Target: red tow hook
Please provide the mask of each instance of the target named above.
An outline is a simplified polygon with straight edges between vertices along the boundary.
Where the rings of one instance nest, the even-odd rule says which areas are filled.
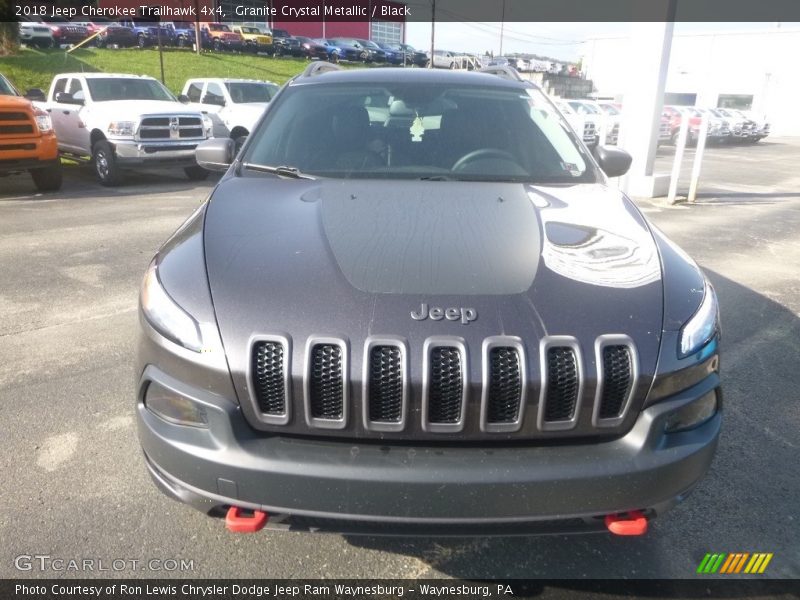
[[[636,536],[643,535],[647,532],[648,526],[647,518],[639,511],[630,511],[623,515],[618,514],[606,515],[605,520],[605,524],[608,530],[615,535],[626,536]]]
[[[254,533],[262,529],[266,524],[269,518],[267,513],[256,510],[252,510],[252,515],[242,516],[242,510],[247,510],[236,506],[231,506],[227,512],[225,521],[226,527],[229,531],[239,533]]]

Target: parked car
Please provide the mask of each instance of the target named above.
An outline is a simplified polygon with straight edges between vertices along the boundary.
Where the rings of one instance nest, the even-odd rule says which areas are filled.
[[[597,133],[601,140],[605,139],[605,143],[611,145],[616,145],[618,142],[620,122],[618,114],[612,114],[608,111],[603,109],[598,103],[592,100],[584,99],[579,100],[569,100],[568,103],[579,115],[592,115],[596,117]]]
[[[729,141],[731,136],[731,129],[728,121],[713,114],[710,109],[704,108],[692,107],[691,112],[695,115],[708,120],[708,127],[707,142],[721,144]]]
[[[51,27],[40,21],[27,21],[19,23],[19,35],[20,43],[29,47],[50,48],[54,47],[56,43]]]
[[[347,43],[342,40],[328,39],[319,38],[314,41],[326,47],[328,54],[328,60],[333,63],[343,60],[354,62],[360,61],[362,62],[366,59],[367,53],[364,49]]]
[[[317,42],[308,37],[302,36],[295,36],[298,41],[303,52],[304,58],[313,59],[328,60],[328,48],[323,44]]]
[[[264,33],[258,28],[254,26],[238,25],[232,26],[232,31],[237,34],[243,39],[245,49],[255,52],[260,52],[273,53],[273,39],[271,34]]]
[[[88,36],[99,34],[94,39],[93,44],[102,48],[113,46],[124,47],[122,48],[136,46],[138,41],[136,36],[130,28],[124,26],[120,23],[106,20],[97,20],[93,21],[76,22],[76,24],[86,27]]]
[[[730,122],[732,138],[736,141],[748,143],[753,143],[762,137],[759,132],[759,127],[756,122],[740,111],[729,108],[716,108],[711,111],[719,116],[726,119]]]
[[[597,146],[599,142],[599,137],[598,132],[599,126],[597,116],[593,114],[579,114],[567,101],[561,100],[554,102],[575,133],[589,148],[593,148]]]
[[[374,42],[384,53],[384,59],[386,63],[394,65],[402,65],[405,61],[405,53],[398,46],[380,42]]]
[[[454,52],[443,50],[434,50],[433,65],[435,68],[456,69],[459,65],[459,56]],[[499,62],[495,64],[502,66]],[[506,61],[501,64],[506,65]]]
[[[225,23],[207,23],[202,26],[207,32],[212,44],[214,51],[240,51],[244,49],[245,43],[241,35],[232,31]]]
[[[188,178],[198,180],[207,178],[208,172],[197,165],[194,159],[194,150],[197,144],[211,136],[212,121],[197,111],[184,106],[155,78],[135,75],[99,73],[62,73],[53,78],[44,107],[51,114],[60,152],[78,160],[91,159],[97,177],[101,184],[110,186],[119,184],[123,168],[139,166],[182,166]]]
[[[161,25],[157,22],[149,21],[120,20],[120,24],[130,29],[136,37],[138,47],[143,48],[157,46],[160,42],[162,46],[174,46],[177,42],[175,29],[165,25]]]
[[[146,467],[162,492],[208,513],[224,512],[230,530],[252,532],[267,525],[293,529],[417,535],[605,531],[621,535],[644,535],[649,521],[680,502],[708,471],[718,443],[721,421],[717,296],[697,264],[674,246],[608,178],[625,174],[632,157],[618,148],[598,147],[595,158],[572,135],[546,95],[532,82],[475,73],[445,73],[424,69],[341,70],[316,63],[285,86],[237,155],[231,140],[213,139],[197,148],[198,163],[226,172],[205,202],[157,253],[145,274],[141,292],[134,412]],[[388,116],[421,115],[414,128],[372,127],[366,106],[381,105]]]
[[[51,45],[56,46],[76,44],[86,39],[87,35],[87,31],[86,27],[74,23],[62,17],[48,17],[46,21],[42,17],[36,16],[29,16],[27,21],[21,23],[20,33],[23,39],[30,38],[32,45],[36,39],[36,44],[47,48],[47,38],[42,31],[37,31],[36,28],[48,27],[53,41]]]
[[[173,21],[171,24],[175,37],[175,45],[178,47],[193,47],[196,42],[196,37],[195,22],[181,21]],[[200,27],[200,40],[202,49],[213,49],[213,42],[207,29]]]
[[[399,44],[398,46],[399,50],[403,52],[407,63],[419,67],[427,67],[429,60],[428,55],[424,52],[416,49],[412,46],[408,44]]]
[[[280,88],[273,82],[256,80],[223,78],[197,78],[186,81],[180,98],[194,110],[198,110],[209,116],[214,124],[213,137],[231,137],[240,146],[264,112],[270,101]]]
[[[749,140],[750,142],[755,143],[768,136],[770,132],[770,124],[765,115],[756,113],[752,111],[739,111],[742,115],[754,124],[752,128],[752,134]]]
[[[38,191],[43,192],[60,190],[62,183],[62,173],[56,136],[54,132],[50,115],[45,111],[33,105],[30,99],[22,96],[5,76],[0,73],[0,177],[27,171],[31,176]],[[41,90],[29,90],[28,95],[33,96],[41,94]]]
[[[290,35],[287,30],[273,28],[272,31],[274,50],[275,56],[283,56],[304,57],[304,51],[300,44],[299,40]]]
[[[684,118],[688,119],[687,145],[696,145],[699,138],[702,115],[695,107],[664,106],[663,112],[670,120],[670,132],[671,144],[676,145],[679,136],[681,124]],[[710,121],[706,141],[721,143],[730,139],[732,130],[727,121],[711,111],[715,121]]]

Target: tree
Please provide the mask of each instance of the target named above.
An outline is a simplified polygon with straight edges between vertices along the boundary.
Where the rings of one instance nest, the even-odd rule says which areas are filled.
[[[11,7],[8,0],[0,0],[0,11],[7,19],[0,22],[0,55],[6,55],[16,52],[19,44],[19,37],[18,22],[12,20],[5,15],[10,12]]]

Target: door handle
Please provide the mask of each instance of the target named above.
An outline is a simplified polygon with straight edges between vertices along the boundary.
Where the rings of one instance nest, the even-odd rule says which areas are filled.
[[[52,111],[52,109],[51,108],[47,108],[46,111],[46,112],[51,113]]]
[[[66,115],[69,115],[71,111],[67,110],[62,110],[62,113]]]

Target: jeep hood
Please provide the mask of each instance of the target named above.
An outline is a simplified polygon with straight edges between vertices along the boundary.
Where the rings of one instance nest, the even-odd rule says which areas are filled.
[[[640,212],[619,192],[601,185],[538,187],[519,184],[428,181],[395,182],[354,180],[283,180],[254,176],[224,178],[207,208],[204,239],[208,278],[220,330],[232,372],[246,371],[248,344],[253,334],[283,334],[301,349],[310,336],[336,336],[346,339],[358,353],[368,336],[387,335],[405,337],[414,354],[429,336],[460,336],[478,357],[483,339],[498,335],[519,336],[534,349],[544,335],[570,335],[579,339],[586,356],[592,356],[594,339],[603,334],[627,334],[637,343],[642,375],[654,372],[662,324],[663,293],[658,249]],[[420,312],[423,303],[429,307],[474,309],[478,318],[464,325],[461,320],[413,320],[410,311]]]

